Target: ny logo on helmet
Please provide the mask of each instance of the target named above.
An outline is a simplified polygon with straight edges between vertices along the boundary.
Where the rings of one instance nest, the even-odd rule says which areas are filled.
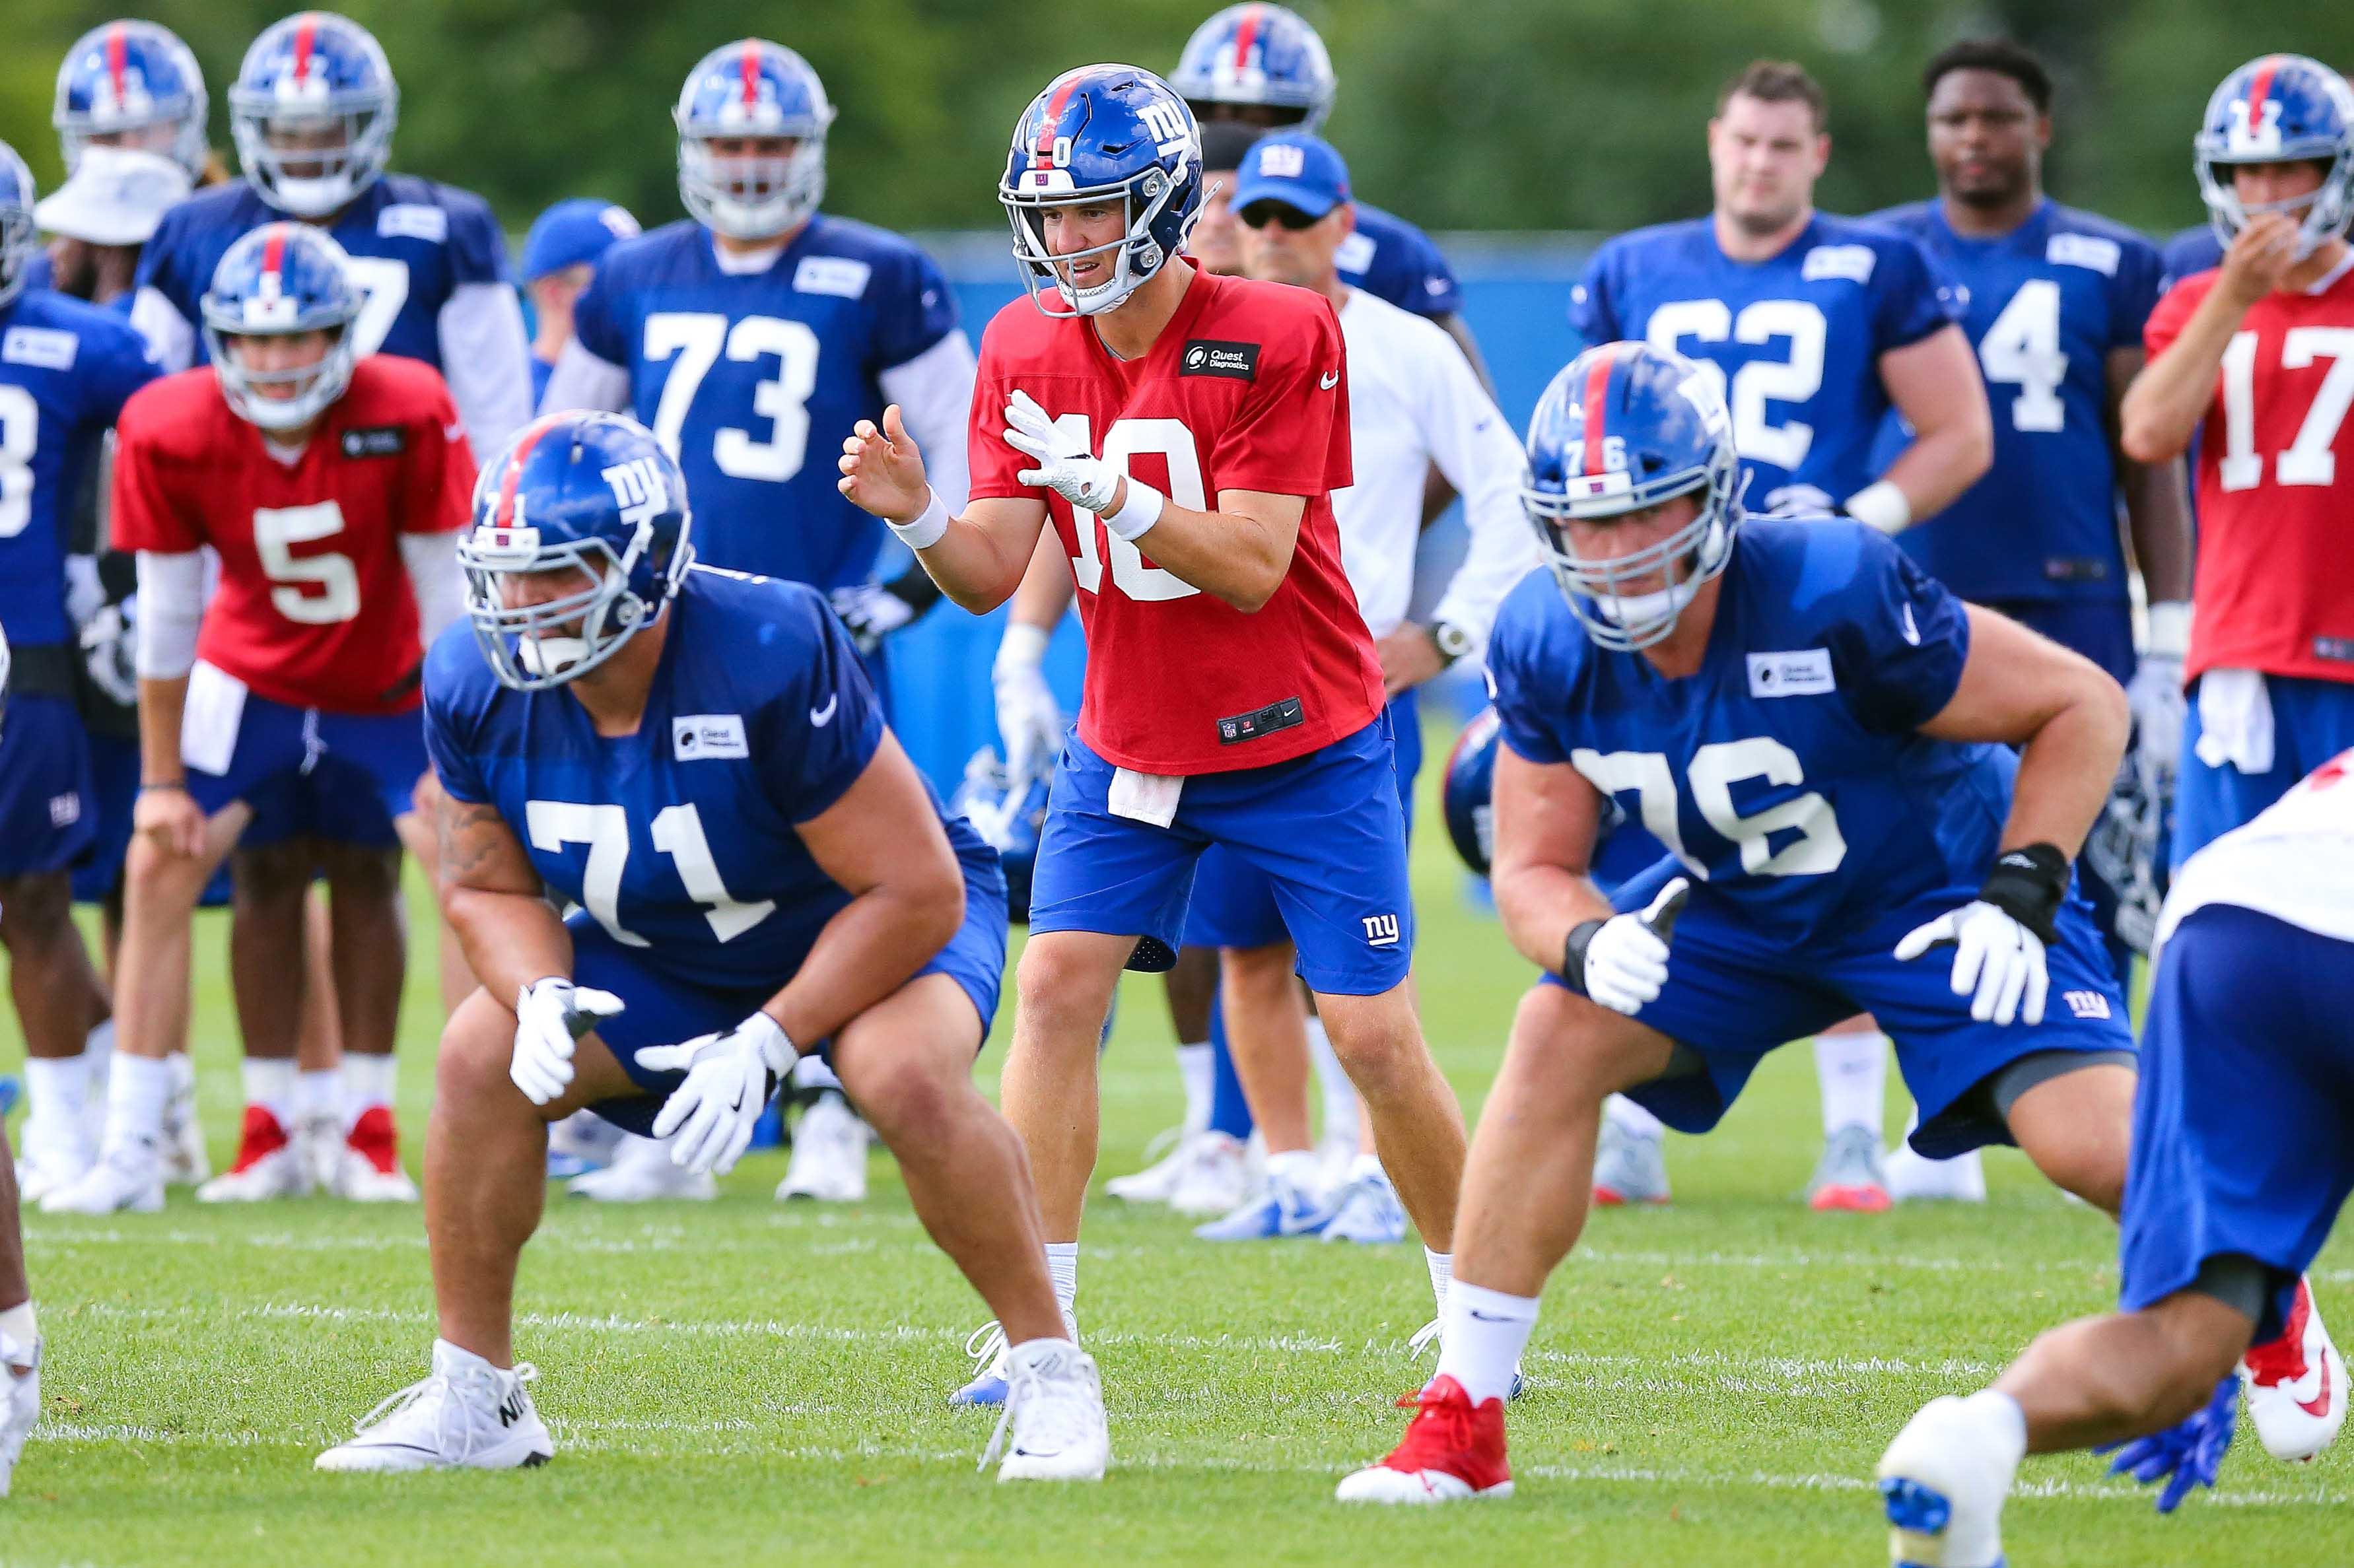
[[[2227,134],[2228,149],[2234,154],[2262,154],[2279,151],[2282,140],[2279,122],[2283,108],[2282,100],[2268,96],[2261,106],[2261,115],[2251,121],[2254,106],[2245,98],[2236,99],[2228,106],[2232,122]]]
[[[1158,151],[1163,157],[1180,153],[1193,145],[1194,134],[1184,112],[1176,103],[1155,101],[1140,105],[1139,115],[1147,129],[1157,140]]]
[[[666,509],[668,503],[666,486],[658,462],[649,456],[602,470],[601,476],[613,491],[620,505],[622,520],[635,526]]]

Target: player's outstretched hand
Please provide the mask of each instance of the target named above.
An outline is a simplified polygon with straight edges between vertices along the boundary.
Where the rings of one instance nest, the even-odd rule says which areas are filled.
[[[184,786],[142,787],[134,802],[133,832],[152,838],[164,853],[178,857],[194,857],[202,851],[206,831],[206,815]]]
[[[909,523],[923,513],[930,496],[921,453],[914,438],[906,431],[899,406],[892,404],[885,409],[880,428],[873,420],[859,420],[844,441],[837,489],[860,508],[888,522]]]
[[[1893,956],[1901,961],[1915,959],[1935,948],[1950,945],[1956,949],[1950,981],[1953,994],[1971,997],[1971,1018],[2007,1026],[2016,1020],[2034,1026],[2042,1021],[2048,984],[2044,941],[2010,914],[1981,899],[1913,929],[1896,946]]]
[[[1689,879],[1678,876],[1668,883],[1640,914],[1621,914],[1606,920],[1587,921],[1572,929],[1567,939],[1563,977],[1573,988],[1600,1005],[1631,1017],[1658,998],[1666,980],[1673,926],[1691,893]]]
[[[726,1173],[738,1160],[770,1096],[801,1054],[782,1028],[764,1012],[757,1012],[730,1032],[703,1035],[676,1045],[652,1047],[638,1053],[639,1065],[656,1071],[684,1070],[685,1079],[665,1100],[652,1128],[657,1139],[678,1135],[671,1155],[675,1165],[698,1172]]]
[[[2095,1454],[2115,1454],[2110,1473],[2128,1476],[2144,1485],[2166,1482],[2155,1504],[2160,1513],[2171,1513],[2196,1487],[2215,1487],[2218,1471],[2234,1435],[2240,1392],[2237,1372],[2225,1375],[2202,1408],[2174,1426],[2147,1436],[2096,1448]]]
[[[622,1012],[625,1003],[610,992],[575,986],[563,977],[549,976],[532,982],[519,992],[514,1009],[517,1020],[510,1068],[510,1078],[535,1105],[546,1105],[560,1097],[574,1077],[573,1054],[578,1041],[594,1030],[599,1020]]]
[[[1007,425],[1002,440],[1033,460],[1035,466],[1016,473],[1019,483],[1055,490],[1075,507],[1097,513],[1111,511],[1119,493],[1122,472],[1119,467],[1090,455],[1084,441],[1060,428],[1027,393],[1016,388],[1004,409]]]
[[[2224,253],[2217,286],[2244,308],[2279,286],[2300,259],[2298,249],[2301,225],[2298,218],[2285,212],[2266,212],[2250,218]]]

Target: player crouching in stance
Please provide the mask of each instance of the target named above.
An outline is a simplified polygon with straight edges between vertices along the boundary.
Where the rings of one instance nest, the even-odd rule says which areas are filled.
[[[1531,423],[1525,497],[1554,578],[1532,572],[1506,600],[1490,643],[1502,741],[1494,784],[1495,897],[1512,944],[1549,972],[1521,1001],[1503,1066],[1469,1151],[1439,1367],[1397,1449],[1340,1484],[1342,1500],[1419,1502],[1509,1495],[1502,1404],[1549,1274],[1575,1243],[1586,1213],[1603,1099],[1624,1090],[1679,1131],[1707,1131],[1769,1050],[1863,1011],[1888,1028],[1923,1118],[1913,1143],[1931,1156],[2014,1139],[2056,1183],[2114,1213],[2124,1184],[2133,1044],[2088,905],[2071,892],[2070,855],[2102,807],[2127,735],[2124,693],[2092,663],[1991,613],[1964,607],[1870,526],[1834,518],[1742,520],[1731,423],[1715,378],[1681,355],[1620,342],[1585,352],[1548,388]],[[1599,817],[1615,797],[1673,856],[1620,888],[1618,915],[1588,876]],[[1954,961],[1914,962],[1949,944]]]
[[[2124,1215],[2120,1311],[2046,1332],[1989,1389],[1966,1399],[1940,1397],[1914,1415],[1879,1467],[1897,1562],[1963,1568],[2000,1563],[1999,1510],[2023,1454],[2058,1452],[2134,1438],[2114,1467],[2146,1481],[2167,1480],[2158,1507],[2168,1511],[2197,1484],[2211,1485],[2232,1433],[2237,1400],[2234,1362],[2294,1361],[2294,1376],[2266,1381],[2243,1370],[2260,1431],[2276,1457],[2308,1458],[2333,1439],[2346,1414],[2348,1372],[2322,1329],[2303,1276],[2354,1185],[2354,750],[2324,765],[2270,809],[2196,854],[2178,875],[2162,914],[2143,1045]],[[2307,1418],[2298,1453],[2274,1443],[2259,1399],[2295,1401]]]
[[[678,465],[649,430],[619,414],[552,414],[525,428],[483,472],[462,552],[472,636],[453,629],[428,655],[425,729],[447,798],[440,817],[441,905],[482,985],[454,1014],[442,1038],[426,1160],[426,1213],[440,1321],[430,1374],[317,1464],[327,1470],[500,1467],[544,1463],[554,1446],[512,1356],[511,1315],[515,1266],[543,1208],[546,1126],[586,1107],[636,1133],[677,1138],[673,1158],[697,1171],[731,1169],[779,1082],[805,1052],[822,1052],[900,1162],[916,1211],[997,1314],[1013,1343],[1002,1479],[1099,1479],[1109,1450],[1096,1366],[1064,1336],[1019,1139],[974,1089],[970,1069],[996,1005],[1006,938],[1006,890],[994,856],[961,821],[950,821],[889,731],[845,630],[811,588],[692,566],[687,494]],[[560,920],[543,891],[581,910]]]

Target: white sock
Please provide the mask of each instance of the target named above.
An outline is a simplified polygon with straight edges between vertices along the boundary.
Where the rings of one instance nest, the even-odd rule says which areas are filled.
[[[292,1128],[298,1077],[297,1063],[292,1058],[275,1059],[248,1056],[243,1061],[241,1073],[246,1104],[266,1110],[283,1130]]]
[[[1318,1184],[1320,1163],[1313,1150],[1293,1150],[1268,1154],[1266,1168],[1271,1180],[1283,1181],[1296,1188],[1313,1191]]]
[[[1311,1059],[1321,1088],[1324,1105],[1322,1137],[1330,1140],[1345,1131],[1353,1138],[1358,1126],[1358,1098],[1353,1086],[1333,1049],[1321,1016],[1311,1015],[1307,1021],[1306,1027]]]
[[[294,1099],[295,1114],[302,1120],[340,1118],[344,1106],[344,1074],[340,1065],[332,1068],[297,1072]]]
[[[1184,1096],[1183,1131],[1189,1135],[1208,1127],[1214,1089],[1214,1066],[1213,1047],[1207,1042],[1178,1044],[1176,1057]]]
[[[89,1066],[92,1084],[102,1084],[116,1044],[117,1032],[114,1021],[110,1017],[90,1031],[85,1039],[82,1059]]]
[[[1368,1152],[1361,1152],[1352,1159],[1347,1173],[1347,1181],[1353,1182],[1376,1175],[1385,1176],[1385,1171],[1377,1155]]]
[[[1814,1044],[1826,1139],[1849,1126],[1868,1126],[1877,1138],[1883,1122],[1886,1070],[1891,1043],[1887,1035],[1877,1032],[1817,1035]]]
[[[196,1072],[191,1055],[185,1050],[173,1053],[164,1060],[171,1076],[171,1082],[174,1094],[192,1092],[196,1079]]]
[[[1448,1298],[1452,1272],[1452,1253],[1437,1253],[1426,1247],[1425,1251],[1427,1270],[1439,1314],[1443,1319]]]
[[[393,1106],[397,1077],[397,1057],[391,1054],[373,1054],[346,1051],[342,1068],[345,1094],[345,1119],[347,1128],[370,1109]]]
[[[1622,1133],[1632,1137],[1656,1139],[1663,1136],[1664,1125],[1657,1116],[1624,1095],[1613,1094],[1606,1100],[1606,1112],[1609,1122]]]
[[[840,1080],[823,1058],[812,1051],[796,1063],[791,1074],[791,1086],[799,1090],[841,1090],[843,1086]]]
[[[37,1340],[38,1331],[32,1303],[29,1299],[0,1312],[0,1334],[28,1349]]]
[[[1078,1255],[1078,1244],[1075,1242],[1044,1244],[1045,1257],[1058,1309],[1066,1320],[1074,1319]]]
[[[1507,1397],[1522,1352],[1537,1320],[1540,1304],[1538,1298],[1515,1297],[1465,1282],[1449,1289],[1442,1308],[1441,1353],[1437,1374],[1455,1377],[1475,1405]]]
[[[152,1153],[160,1146],[165,1109],[174,1093],[174,1074],[169,1061],[124,1054],[116,1057],[111,1071],[102,1151],[142,1147]]]
[[[28,1100],[26,1139],[28,1149],[67,1139],[80,1146],[90,1084],[90,1063],[87,1054],[55,1059],[27,1057],[24,1069]]]

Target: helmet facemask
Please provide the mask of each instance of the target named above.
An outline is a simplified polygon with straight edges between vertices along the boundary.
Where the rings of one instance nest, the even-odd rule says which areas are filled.
[[[290,334],[222,326],[208,315],[203,333],[224,397],[234,413],[266,431],[277,432],[296,429],[315,420],[348,389],[355,360],[348,323],[308,323],[292,331],[324,330],[331,340],[323,355],[308,365],[273,370],[249,369],[240,356],[239,339]],[[292,387],[292,397],[273,397],[270,390]]]
[[[27,280],[28,267],[38,248],[37,222],[29,207],[8,205],[0,207],[0,306],[5,306],[21,291]]]
[[[252,101],[268,95],[232,91],[232,130],[241,165],[259,193],[277,208],[302,217],[324,217],[348,205],[382,174],[387,165],[395,115],[390,100],[335,107],[331,99],[324,106],[281,107],[273,101],[258,104]]]
[[[1617,651],[1635,651],[1655,645],[1672,634],[1684,609],[1705,584],[1723,571],[1741,517],[1739,463],[1727,453],[1718,462],[1641,489],[1605,482],[1626,479],[1625,474],[1571,476],[1566,494],[1523,482],[1523,505],[1539,537],[1541,552],[1570,607],[1596,645]],[[1694,517],[1664,538],[1624,556],[1591,559],[1577,553],[1568,522],[1603,520],[1655,506],[1687,493],[1701,497]]]
[[[1152,236],[1152,226],[1186,184],[1156,168],[1124,185],[1075,189],[1065,169],[1025,169],[1017,188],[1001,185],[1000,195],[1014,235],[1013,252],[1021,263],[1034,305],[1045,315],[1091,315],[1115,310],[1166,264],[1171,256]],[[1044,238],[1044,217],[1049,208],[1119,203],[1127,218],[1121,237],[1072,252],[1051,251]],[[1114,260],[1110,280],[1087,289],[1073,288],[1063,270],[1075,261],[1107,255]],[[1183,221],[1177,248],[1182,249],[1201,213],[1198,203]],[[1044,285],[1049,281],[1067,309],[1056,312],[1046,307]]]
[[[773,238],[797,228],[815,214],[826,190],[825,138],[822,128],[805,134],[779,133],[776,139],[795,141],[791,152],[775,155],[717,154],[708,144],[715,136],[730,139],[761,134],[758,132],[722,131],[707,132],[682,131],[679,144],[679,185],[683,205],[695,218],[720,235],[745,242]]]
[[[641,523],[626,550],[617,555],[603,538],[543,542],[538,529],[519,521],[512,524],[479,526],[460,539],[457,555],[466,580],[467,613],[483,655],[503,685],[523,692],[547,690],[584,675],[611,658],[631,638],[655,620],[693,556],[683,543],[673,561],[653,563],[663,591],[649,601],[628,588],[633,569],[649,547],[652,525]],[[510,606],[504,588],[507,578],[567,570],[575,572],[583,587],[541,602]]]

